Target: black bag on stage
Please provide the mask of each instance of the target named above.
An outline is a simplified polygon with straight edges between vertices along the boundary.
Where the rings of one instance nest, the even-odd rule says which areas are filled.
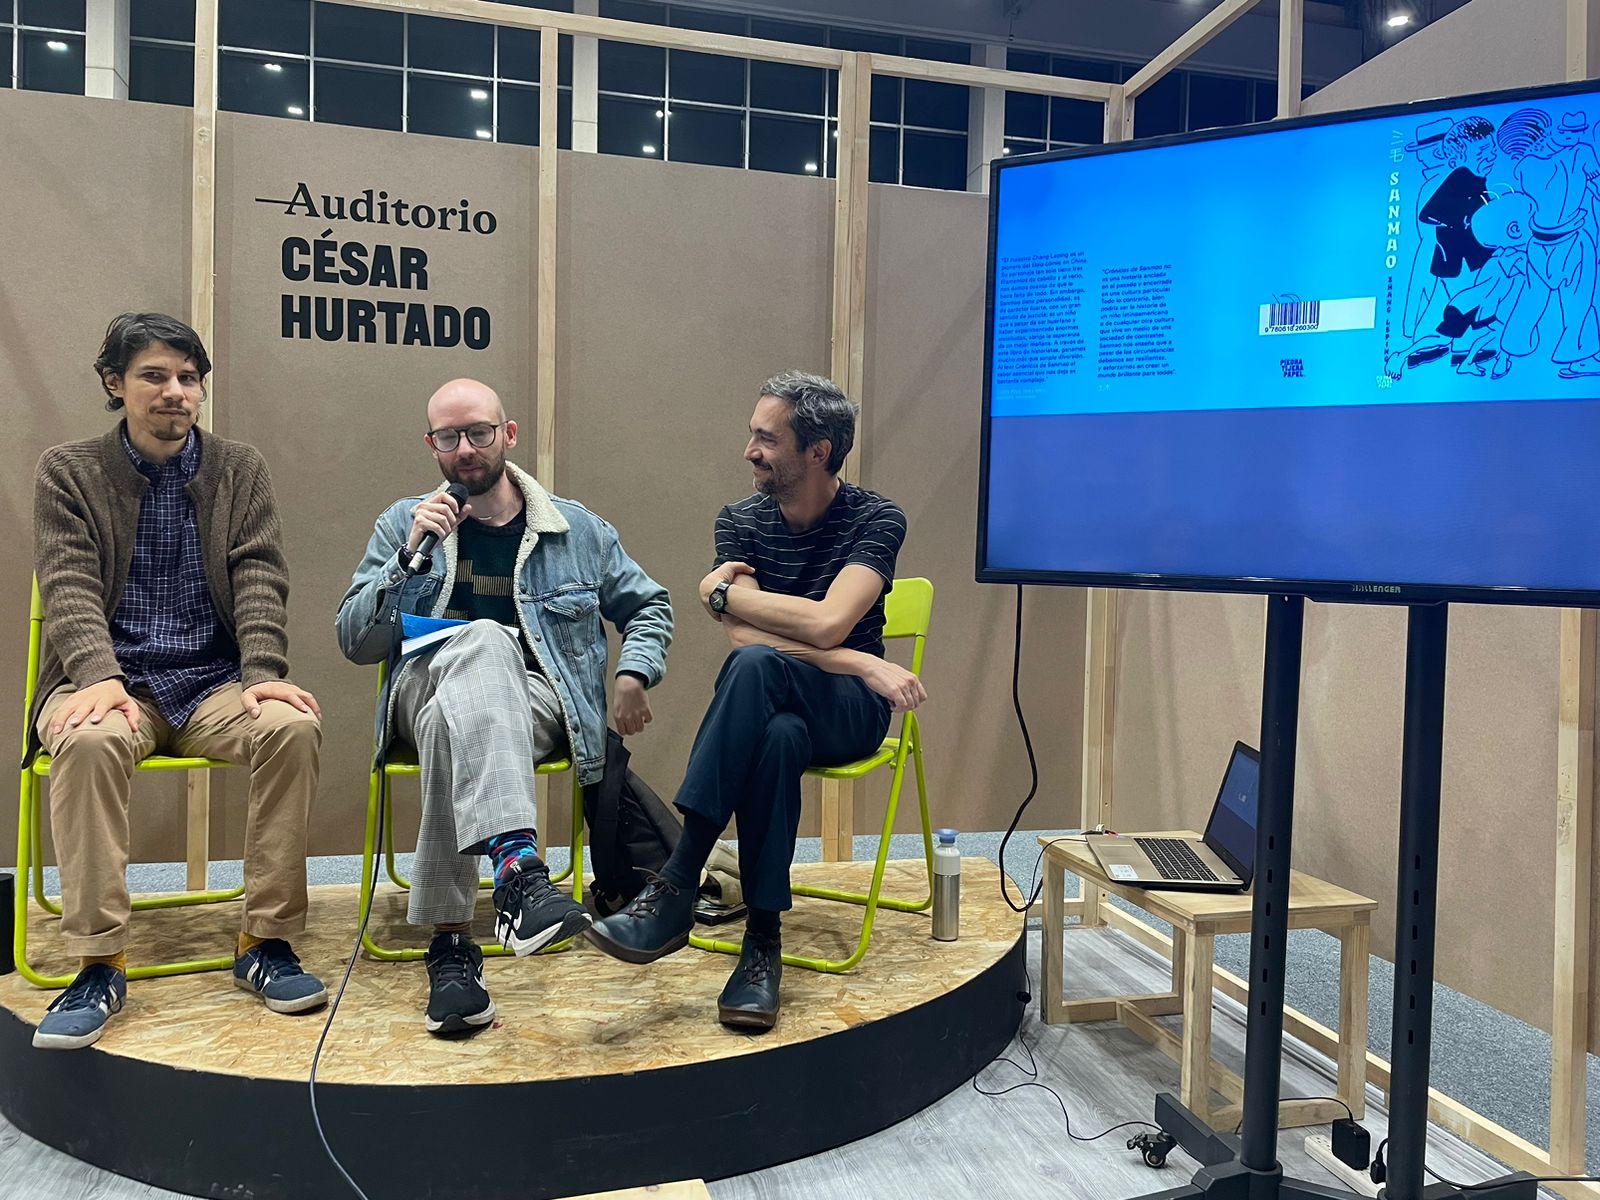
[[[583,807],[589,831],[589,845],[594,878],[590,893],[594,909],[602,918],[624,907],[646,884],[645,872],[659,872],[677,845],[682,831],[681,820],[629,766],[630,755],[620,735],[608,728],[603,779],[583,789]]]

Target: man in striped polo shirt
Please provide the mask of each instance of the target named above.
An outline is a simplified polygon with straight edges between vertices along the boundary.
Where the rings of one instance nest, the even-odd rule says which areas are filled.
[[[884,600],[906,530],[905,514],[891,500],[837,478],[854,439],[857,408],[830,379],[790,371],[768,380],[761,389],[744,456],[752,467],[756,494],[723,508],[716,519],[714,568],[700,584],[700,599],[711,618],[720,622],[731,645],[675,801],[685,818],[684,835],[661,873],[629,906],[594,925],[587,936],[611,955],[635,963],[648,963],[687,945],[700,874],[722,829],[737,816],[741,881],[749,915],[740,961],[719,998],[719,1020],[729,1026],[764,1029],[774,1026],[779,1008],[781,912],[793,906],[788,881],[800,814],[802,774],[808,766],[844,763],[869,755],[882,743],[892,713],[916,707],[926,696],[918,677],[883,657]]]

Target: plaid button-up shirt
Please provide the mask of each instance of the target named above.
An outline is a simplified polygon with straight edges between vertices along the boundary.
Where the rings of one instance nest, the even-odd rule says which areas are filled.
[[[198,469],[201,455],[200,441],[192,430],[184,449],[161,465],[145,462],[129,439],[124,425],[121,441],[133,464],[151,483],[140,509],[135,545],[126,588],[110,623],[114,651],[130,689],[149,692],[163,718],[175,729],[185,726],[204,697],[223,684],[240,679],[239,650],[219,620],[207,585],[193,503],[186,489]]]

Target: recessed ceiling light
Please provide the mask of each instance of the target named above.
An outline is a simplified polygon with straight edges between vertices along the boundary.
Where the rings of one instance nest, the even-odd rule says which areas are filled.
[[[492,140],[493,134],[491,130],[482,128],[478,128],[475,132],[477,138],[485,140]]]
[[[63,52],[69,49],[67,42],[52,39],[46,42],[47,47],[52,51]]]
[[[304,115],[305,111],[303,107],[298,105],[289,105],[286,110],[289,115],[299,117]]]
[[[656,147],[652,144],[644,144],[641,148],[643,153],[647,155],[653,155],[656,151]]]
[[[663,109],[655,109],[654,116],[658,119],[663,119],[665,115]]]
[[[270,72],[277,73],[281,73],[283,69],[281,64],[274,62],[268,62],[263,64],[263,68]]]
[[[1396,13],[1387,18],[1386,25],[1391,28],[1399,28],[1408,25],[1411,21],[1411,15],[1404,13]]]
[[[813,161],[809,161],[804,164],[804,171],[813,173],[818,170],[818,164]]]
[[[1002,155],[1008,155],[1012,152],[1012,148],[1008,146],[1002,148]]]
[[[488,90],[480,88],[474,88],[469,91],[470,98],[476,101],[487,101],[489,98]]]

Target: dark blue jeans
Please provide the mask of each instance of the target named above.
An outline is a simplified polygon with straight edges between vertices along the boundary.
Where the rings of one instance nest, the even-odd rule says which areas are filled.
[[[890,721],[891,706],[855,676],[833,674],[764,645],[736,648],[725,661],[692,749],[685,778],[674,801],[681,810],[698,814],[720,829],[737,817],[741,883],[747,905],[778,912],[792,907],[789,879],[801,808],[802,774],[808,766],[838,765],[866,757],[880,747]]]

